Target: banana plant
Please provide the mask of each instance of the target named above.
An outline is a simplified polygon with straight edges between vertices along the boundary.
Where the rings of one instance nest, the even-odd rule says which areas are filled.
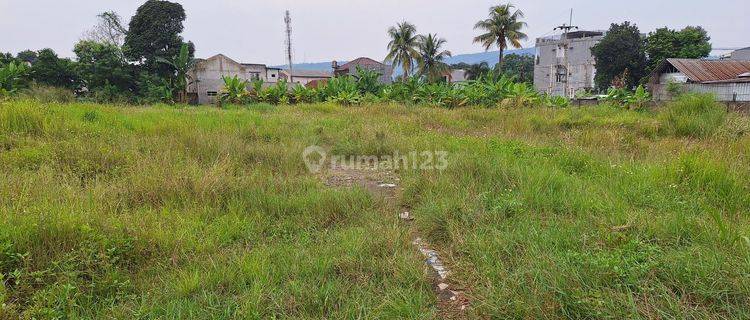
[[[505,98],[501,100],[500,105],[502,107],[530,107],[536,105],[539,101],[539,97],[537,93],[525,83],[516,83],[511,85],[509,90]]]
[[[187,86],[193,83],[193,79],[188,73],[190,69],[192,69],[195,64],[195,60],[190,57],[188,45],[183,43],[178,55],[172,58],[171,60],[158,57],[156,61],[169,65],[175,69],[175,73],[176,78],[173,84],[174,89],[178,92],[178,102],[183,103],[187,103]]]
[[[18,63],[11,61],[7,66],[0,68],[0,95],[5,94],[11,95],[15,93],[19,88],[26,75],[28,75],[29,69],[27,65],[23,63]]]
[[[224,82],[224,86],[221,92],[220,98],[220,102],[225,103],[230,103],[239,104],[247,102],[249,94],[247,90],[248,82],[235,76],[233,77],[223,76],[222,79]]]
[[[628,109],[632,109],[639,110],[643,109],[651,100],[651,96],[645,89],[642,85],[639,85],[634,93],[626,99]]]

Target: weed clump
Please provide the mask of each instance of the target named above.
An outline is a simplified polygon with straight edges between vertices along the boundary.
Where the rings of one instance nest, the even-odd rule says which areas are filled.
[[[721,104],[716,102],[713,96],[709,94],[690,94],[681,96],[678,100],[667,105],[661,116],[662,126],[666,133],[681,137],[687,137],[700,138],[708,136],[714,133],[724,122],[726,118],[726,113],[725,109]]]

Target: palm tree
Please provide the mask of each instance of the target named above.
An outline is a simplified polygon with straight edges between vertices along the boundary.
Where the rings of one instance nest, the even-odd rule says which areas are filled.
[[[425,77],[428,81],[433,82],[440,78],[444,72],[450,69],[449,65],[444,62],[445,58],[453,56],[449,50],[441,50],[441,47],[446,44],[446,40],[437,36],[436,34],[429,34],[426,36],[419,36],[419,59],[417,60],[418,68],[418,74]]]
[[[188,74],[189,70],[195,65],[195,60],[190,57],[188,44],[183,43],[179,54],[170,60],[159,57],[156,61],[172,66],[176,72],[176,79],[174,84],[174,88],[178,93],[178,99],[180,103],[187,103],[187,86],[192,83],[189,75]]]
[[[388,45],[388,50],[389,52],[385,59],[386,61],[390,61],[395,65],[400,65],[404,72],[403,76],[404,82],[408,77],[409,73],[413,67],[413,60],[418,58],[419,54],[417,50],[418,42],[419,38],[416,32],[416,27],[412,24],[408,22],[403,22],[394,27],[389,28],[388,34],[391,39]]]
[[[515,48],[521,48],[521,41],[529,38],[521,30],[528,25],[518,19],[524,17],[523,11],[515,10],[515,6],[509,3],[497,6],[491,8],[489,18],[481,21],[477,22],[474,28],[475,30],[479,29],[486,32],[474,38],[474,43],[480,43],[488,50],[496,45],[499,50],[499,59],[498,64],[502,63],[503,53],[509,44]]]
[[[492,71],[491,70],[488,63],[485,61],[479,62],[481,63],[469,65],[467,69],[466,68],[467,78],[470,80],[476,80],[483,75],[487,74]]]

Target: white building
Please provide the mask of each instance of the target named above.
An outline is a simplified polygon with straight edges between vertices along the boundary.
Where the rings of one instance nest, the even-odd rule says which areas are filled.
[[[221,54],[205,59],[198,59],[193,69],[188,72],[189,83],[188,88],[188,93],[193,96],[197,96],[197,103],[202,104],[212,104],[216,103],[218,96],[224,85],[223,76],[233,77],[236,76],[241,79],[249,81],[258,80],[262,80],[266,83],[271,84],[278,82],[281,77],[281,69],[275,68],[270,68],[263,64],[240,63]]]
[[[565,34],[536,39],[536,58],[534,70],[534,86],[537,91],[551,95],[573,97],[580,91],[593,90],[595,86],[594,80],[596,72],[595,61],[590,49],[602,40],[604,33],[599,31],[576,31]]]

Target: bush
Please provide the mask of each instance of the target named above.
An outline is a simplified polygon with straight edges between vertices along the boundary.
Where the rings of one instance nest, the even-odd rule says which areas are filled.
[[[23,91],[23,95],[28,98],[36,100],[43,103],[73,103],[76,99],[75,94],[69,89],[38,84],[32,84],[27,90]]]
[[[704,137],[713,134],[724,122],[726,118],[726,111],[723,105],[715,101],[715,97],[710,94],[687,94],[680,97],[675,101],[668,104],[665,108],[661,115],[662,128],[670,134],[687,137]]]

